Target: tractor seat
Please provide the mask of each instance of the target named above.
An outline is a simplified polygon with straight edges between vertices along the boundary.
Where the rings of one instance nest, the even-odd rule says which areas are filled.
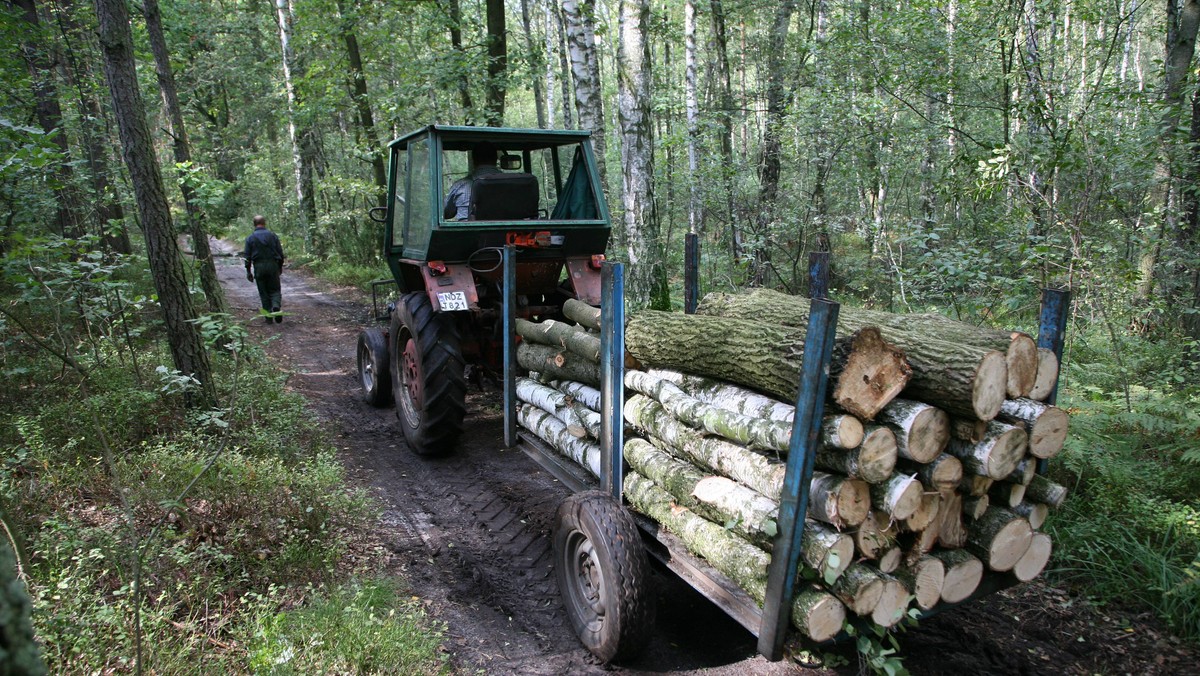
[[[536,177],[528,173],[495,173],[477,177],[473,180],[468,220],[515,220],[534,219],[538,217],[539,189]]]

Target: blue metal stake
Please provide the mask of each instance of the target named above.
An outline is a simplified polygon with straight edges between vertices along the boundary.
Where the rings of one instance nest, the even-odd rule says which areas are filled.
[[[830,253],[826,251],[809,252],[809,297],[815,299],[825,299],[829,297],[828,291],[830,268]]]
[[[788,627],[799,564],[805,520],[829,373],[829,367],[840,305],[824,299],[813,299],[811,304],[794,421],[781,498],[778,528],[769,568],[761,626],[758,635],[758,652],[771,660],[780,660]]]
[[[1057,402],[1058,378],[1061,374],[1061,368],[1066,328],[1070,305],[1070,289],[1043,289],[1041,313],[1039,322],[1038,347],[1051,350],[1056,356],[1059,366],[1059,372],[1056,376],[1055,384],[1045,402],[1053,405]],[[1048,468],[1048,461],[1043,459],[1038,461],[1038,472],[1044,474]]]
[[[503,305],[503,367],[504,389],[503,399],[504,413],[504,440],[506,447],[514,447],[517,442],[516,405],[515,382],[516,377],[515,330],[515,269],[516,265],[515,246],[509,245],[504,247],[502,257],[503,279],[502,283]]]
[[[601,477],[601,489],[621,501],[623,488],[623,417],[624,391],[623,386],[625,349],[624,336],[624,277],[622,264],[606,262],[601,267],[602,296],[601,309]]]

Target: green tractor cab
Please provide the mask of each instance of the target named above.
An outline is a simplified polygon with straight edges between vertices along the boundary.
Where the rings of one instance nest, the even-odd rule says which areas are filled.
[[[389,189],[386,207],[372,209],[372,218],[384,224],[386,258],[400,297],[385,315],[389,329],[370,328],[359,336],[358,363],[365,399],[375,406],[394,403],[409,447],[422,456],[451,452],[462,429],[468,364],[478,372],[498,372],[502,366],[502,250],[507,244],[517,247],[515,291],[519,317],[560,318],[563,302],[572,297],[597,306],[600,299],[600,269],[611,226],[588,131],[460,127],[431,125],[390,142]],[[482,157],[486,170],[473,166]]]

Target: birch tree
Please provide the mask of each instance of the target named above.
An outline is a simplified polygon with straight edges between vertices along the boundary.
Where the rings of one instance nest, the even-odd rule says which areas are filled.
[[[311,251],[317,248],[317,218],[314,190],[315,140],[311,129],[305,124],[302,128],[298,123],[299,113],[295,82],[298,71],[298,62],[292,47],[293,10],[290,0],[275,0],[276,15],[279,30],[282,58],[282,70],[287,103],[287,124],[291,146],[297,202],[299,206],[300,224],[307,246]]]
[[[593,24],[594,0],[563,0],[562,6],[567,32],[568,48],[574,84],[575,106],[580,128],[591,130],[602,184],[607,184],[605,160],[606,148],[604,111],[598,59]]]

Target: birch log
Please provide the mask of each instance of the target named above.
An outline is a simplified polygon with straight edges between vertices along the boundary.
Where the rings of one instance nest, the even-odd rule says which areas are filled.
[[[1031,399],[1006,400],[1001,408],[1001,416],[1011,423],[1023,425],[1029,436],[1029,453],[1038,458],[1046,459],[1056,456],[1062,449],[1066,440],[1069,420],[1066,412],[1055,406]]]
[[[924,403],[903,399],[895,399],[878,414],[877,421],[886,425],[892,429],[895,435],[898,453],[901,457],[921,463],[929,463],[944,450],[950,436],[949,417],[944,411]]]
[[[751,417],[717,407],[690,396],[675,384],[647,372],[631,370],[625,373],[625,384],[627,388],[652,398],[659,402],[670,414],[689,425],[720,436],[740,444],[783,452],[787,452],[790,446],[792,426],[786,423]]]
[[[1065,487],[1053,482],[1042,475],[1035,475],[1027,486],[1026,497],[1030,501],[1043,503],[1055,508],[1060,507],[1065,499],[1068,491]]]
[[[909,593],[904,584],[892,576],[885,573],[881,573],[884,580],[882,593],[879,600],[871,614],[872,621],[879,626],[891,627],[897,624],[904,618],[910,597]]]
[[[930,555],[924,555],[910,565],[905,566],[898,570],[894,575],[914,597],[916,605],[923,610],[928,610],[934,607],[940,599],[945,582],[946,572],[945,564],[939,559]]]
[[[805,329],[745,320],[644,310],[631,315],[626,327],[626,350],[644,366],[680,370],[738,383],[789,401],[796,400],[805,335]],[[902,353],[882,340],[877,330],[869,328],[835,340],[830,372],[830,396],[842,409],[869,421],[908,383],[910,371]]]
[[[760,418],[792,424],[796,407],[788,403],[782,402],[753,390],[717,379],[682,373],[678,371],[667,369],[652,368],[646,372],[674,383],[686,392],[698,399],[722,408],[752,417]]]
[[[892,519],[901,520],[908,518],[920,507],[922,492],[921,484],[913,476],[896,473],[883,482],[870,486],[871,504],[878,509],[887,513]]]
[[[1028,521],[1005,509],[991,506],[983,516],[974,523],[968,532],[967,548],[981,559],[990,569],[1000,572],[1011,570],[1029,548],[1033,533]]]
[[[899,471],[909,474],[915,474],[927,491],[940,491],[944,489],[958,488],[963,476],[962,462],[957,458],[946,453],[942,453],[926,465],[907,460],[899,461],[896,466]]]
[[[581,327],[553,320],[547,320],[535,323],[518,317],[515,324],[517,334],[528,341],[550,346],[566,349],[585,360],[599,364],[600,360],[601,348],[599,337],[588,333]]]
[[[582,416],[581,412],[573,407],[567,396],[559,391],[528,378],[517,378],[515,384],[515,392],[518,400],[528,403],[556,417],[566,425],[569,433],[576,438],[586,438],[590,431]],[[597,434],[592,438],[598,438]]]
[[[1034,530],[1040,529],[1048,517],[1049,511],[1047,504],[1025,501],[1011,508],[1014,513],[1027,519]]]
[[[885,579],[882,574],[870,566],[860,563],[855,563],[849,567],[841,577],[830,586],[830,590],[837,598],[843,602],[850,611],[860,616],[870,615],[878,605],[883,595]]]
[[[578,382],[566,380],[552,380],[551,385],[587,408],[598,413],[601,409],[601,392],[594,387]]]
[[[935,551],[930,555],[941,561],[945,567],[945,573],[941,599],[948,603],[958,603],[966,599],[975,592],[982,580],[984,566],[980,560],[964,549]]]
[[[832,448],[828,445],[818,449],[815,459],[816,466],[871,483],[879,483],[891,476],[897,461],[897,453],[894,433],[887,427],[876,425],[868,425],[863,428],[861,446],[848,450]]]
[[[1021,428],[993,421],[989,425],[983,439],[976,443],[971,443],[951,438],[947,451],[962,460],[964,471],[996,480],[1004,479],[1015,469],[1024,455],[1028,439],[1026,432]]]
[[[812,640],[819,643],[833,639],[842,630],[846,617],[846,608],[838,599],[828,592],[815,586],[810,586],[799,591],[792,606],[792,619],[793,625]]]
[[[591,472],[595,476],[600,477],[600,458],[601,452],[599,446],[576,437],[567,429],[567,425],[550,414],[534,406],[525,404],[517,406],[517,422],[535,435],[549,444],[559,452]]]
[[[1043,533],[1034,533],[1029,547],[1026,552],[1013,567],[1012,573],[1020,582],[1027,582],[1035,578],[1043,571],[1051,556],[1053,544],[1051,538]]]
[[[938,544],[948,549],[956,549],[962,547],[966,541],[966,530],[963,521],[963,495],[953,490],[944,490],[939,493],[941,500],[941,505],[939,509],[938,538]]]

